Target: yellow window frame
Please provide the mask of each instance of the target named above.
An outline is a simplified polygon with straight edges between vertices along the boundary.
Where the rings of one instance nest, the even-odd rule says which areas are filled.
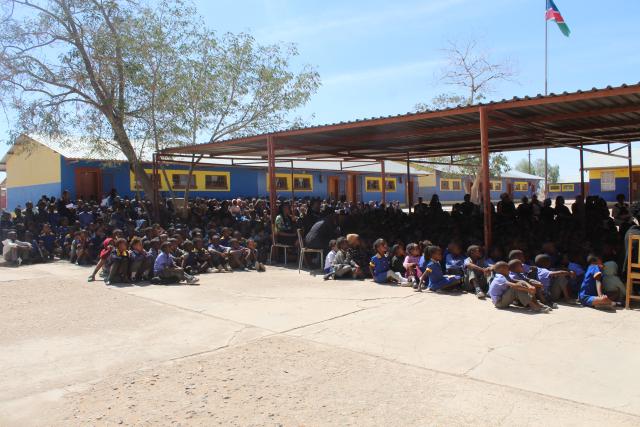
[[[224,171],[217,172],[209,171],[205,171],[203,175],[202,181],[203,181],[202,189],[197,190],[202,191],[223,192],[228,192],[231,190],[230,185],[230,172],[222,172]],[[223,188],[207,189],[206,186],[206,176],[226,176],[226,188],[222,189]]]
[[[441,178],[440,181],[440,191],[462,191],[463,189],[462,184],[462,180],[460,179],[445,178]],[[446,182],[450,185],[448,189],[443,189],[442,184],[444,183],[442,182]],[[460,185],[458,189],[454,189],[452,184],[456,182]]]
[[[214,171],[198,170],[193,172],[196,186],[189,189],[199,192],[227,192],[231,191],[231,176],[230,172],[222,171]],[[206,179],[206,175],[225,176],[227,177],[227,189],[205,189]],[[183,188],[173,188],[173,175],[188,175],[188,170],[182,169],[166,169],[167,177],[171,185],[172,190],[182,191],[186,189]],[[158,178],[160,183],[159,187],[159,191],[168,191],[169,189],[162,170],[158,170]],[[130,191],[136,191],[136,185],[135,174],[130,170]],[[149,175],[153,174],[153,169],[145,169],[145,172]]]
[[[561,186],[562,192],[574,192],[575,190],[575,185],[571,183],[572,184],[562,184]]]
[[[296,192],[312,192],[314,186],[313,179],[313,175],[309,174],[293,174],[294,182],[296,178],[297,179],[308,179],[310,183],[310,188],[306,189],[296,188],[293,190]],[[291,174],[281,173],[276,173],[275,175],[276,179],[284,179],[286,183],[286,187],[276,189],[279,191],[291,191],[292,185]],[[268,192],[270,189],[270,182],[268,174],[266,174],[266,187]]]
[[[529,187],[528,182],[522,181],[517,181],[515,182],[514,183],[514,191],[523,192],[524,192],[528,191]]]
[[[382,177],[365,177],[365,184],[364,188],[365,192],[378,192],[378,193],[382,192]],[[385,177],[385,182],[387,185],[386,192],[397,192],[397,178],[391,178]],[[377,182],[377,190],[369,189],[369,182]],[[389,184],[391,184],[391,188],[389,188]]]
[[[490,181],[490,191],[494,191],[501,192],[502,190],[502,181],[499,181],[494,180]]]
[[[550,184],[549,187],[549,192],[561,192],[562,190],[562,186],[559,184]]]

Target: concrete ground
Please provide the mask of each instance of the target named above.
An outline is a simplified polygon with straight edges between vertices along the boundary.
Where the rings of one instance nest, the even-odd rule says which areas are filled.
[[[0,420],[2,426],[49,425],[457,425],[640,425],[640,370],[635,369],[640,353],[640,312],[620,310],[614,313],[564,306],[550,314],[533,314],[517,309],[501,311],[471,295],[417,294],[408,289],[357,281],[323,282],[321,278],[274,266],[265,273],[210,274],[203,276],[199,286],[148,286],[105,287],[102,282],[86,283],[88,269],[59,262],[18,268],[0,267]]]

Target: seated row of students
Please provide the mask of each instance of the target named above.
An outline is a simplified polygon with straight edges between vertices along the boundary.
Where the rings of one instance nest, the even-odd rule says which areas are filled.
[[[587,269],[575,261],[569,262],[566,268],[553,268],[551,255],[544,253],[536,255],[533,266],[527,262],[524,252],[520,250],[512,250],[505,261],[494,261],[485,257],[483,248],[477,245],[470,245],[463,256],[461,246],[454,243],[449,245],[446,251],[428,241],[407,244],[406,248],[401,244],[396,244],[390,250],[385,239],[377,239],[373,245],[374,255],[370,258],[369,268],[371,276],[376,283],[384,284],[391,283],[421,291],[425,288],[431,292],[461,291],[475,293],[478,299],[485,299],[488,295],[496,308],[506,308],[515,303],[538,312],[547,312],[558,308],[557,302],[601,308],[613,308],[624,300],[625,286],[617,275],[617,265],[612,261],[603,264],[600,257],[591,254],[587,259]],[[365,278],[365,271],[350,254],[349,248],[358,244],[358,235],[349,235],[330,242],[330,250],[325,263],[325,279]]]
[[[196,275],[215,271],[220,272],[238,269],[264,271],[266,267],[259,260],[256,242],[250,239],[242,244],[235,238],[228,239],[228,247],[222,244],[220,235],[212,234],[208,242],[198,235],[191,240],[180,241],[176,238],[169,238],[166,234],[147,240],[134,236],[130,241],[124,238],[121,230],[114,230],[113,236],[104,240],[98,263],[87,281],[94,281],[97,274],[102,271],[106,284],[137,282],[145,280],[170,283],[179,282],[196,283],[198,279]]]

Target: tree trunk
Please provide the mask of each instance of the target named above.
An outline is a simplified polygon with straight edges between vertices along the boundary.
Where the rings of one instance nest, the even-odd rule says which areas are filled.
[[[129,162],[131,167],[134,172],[135,179],[139,182],[142,187],[146,199],[153,201],[153,197],[152,197],[154,189],[152,180],[146,172],[131,143],[122,123],[118,123],[117,118],[112,118],[111,122],[115,135],[115,139],[123,153]]]
[[[192,155],[192,158],[188,174],[186,186],[184,194],[184,201],[183,206],[185,213],[188,206],[189,195],[191,187],[191,178],[193,174],[196,165],[201,161],[203,157],[202,155],[195,161],[195,155]],[[185,216],[186,219],[186,213]]]

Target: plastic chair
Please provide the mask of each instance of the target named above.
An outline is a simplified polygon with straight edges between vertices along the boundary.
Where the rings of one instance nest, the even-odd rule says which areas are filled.
[[[627,253],[627,271],[626,292],[625,309],[630,309],[631,299],[636,300],[640,300],[640,296],[636,295],[632,295],[634,282],[640,282],[640,235],[631,235],[628,242]]]
[[[324,255],[324,251],[321,249],[316,249],[306,248],[304,244],[303,231],[302,229],[297,229],[297,233],[298,237],[300,251],[299,258],[299,275],[304,261],[304,257],[306,253],[315,253],[320,255],[320,271],[323,267]]]
[[[289,245],[281,243],[277,243],[275,239],[275,234],[272,233],[272,246],[271,246],[269,255],[268,262],[271,266],[272,262],[272,259],[274,251],[278,248],[283,248],[284,250],[284,263],[286,266],[287,262],[287,250],[294,247],[293,245]]]

